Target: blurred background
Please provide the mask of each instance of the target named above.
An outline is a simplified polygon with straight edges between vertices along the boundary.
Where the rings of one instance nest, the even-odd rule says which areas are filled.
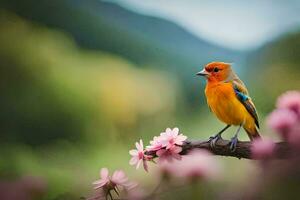
[[[257,107],[261,122],[263,135],[268,135],[269,131],[264,128],[264,116],[273,109],[276,97],[284,91],[294,89],[300,89],[299,68],[300,56],[300,2],[296,0],[280,1],[201,1],[116,0],[112,1],[88,0],[1,0],[0,5],[0,128],[1,135],[0,164],[0,173],[1,183],[24,180],[24,177],[37,177],[44,187],[36,188],[44,192],[43,199],[77,199],[88,196],[92,190],[91,182],[98,178],[98,172],[101,167],[108,167],[112,169],[124,169],[131,178],[142,181],[148,187],[155,183],[154,169],[148,174],[142,171],[137,171],[128,164],[129,158],[128,150],[134,148],[133,143],[143,137],[145,143],[168,127],[177,127],[191,139],[206,139],[224,126],[208,110],[204,96],[204,80],[194,75],[208,62],[217,61],[232,62],[234,68],[246,84]],[[224,179],[218,186],[229,188],[241,183],[255,166],[250,161],[219,157],[225,170]],[[230,138],[235,130],[231,129],[224,136]],[[246,134],[242,134],[241,139],[248,140]]]

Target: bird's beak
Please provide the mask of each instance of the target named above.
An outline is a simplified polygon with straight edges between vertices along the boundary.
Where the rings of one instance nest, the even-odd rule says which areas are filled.
[[[196,75],[201,76],[208,76],[209,74],[204,68],[203,70],[197,73]]]

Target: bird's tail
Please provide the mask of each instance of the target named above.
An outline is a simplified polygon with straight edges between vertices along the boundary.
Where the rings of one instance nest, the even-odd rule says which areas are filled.
[[[255,140],[256,139],[261,139],[261,137],[256,127],[255,127],[251,129],[248,129],[244,128],[248,135],[251,141]]]

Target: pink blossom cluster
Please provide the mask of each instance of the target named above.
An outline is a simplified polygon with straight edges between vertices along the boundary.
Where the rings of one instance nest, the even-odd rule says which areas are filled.
[[[300,91],[288,91],[280,96],[277,101],[276,105],[276,109],[267,117],[267,122],[268,126],[272,129],[284,140],[295,146],[300,146]],[[252,144],[252,157],[256,159],[266,159],[271,158],[274,152],[275,144],[271,139],[265,139],[263,140],[255,140]]]
[[[107,196],[113,197],[111,191],[115,191],[115,192],[118,196],[120,192],[120,190],[124,190],[128,191],[136,187],[137,185],[136,183],[132,182],[129,181],[128,178],[122,170],[117,170],[111,175],[113,176],[109,176],[109,172],[107,168],[102,168],[100,171],[100,179],[94,182],[93,181],[94,188],[98,194],[94,197],[88,199],[93,200],[107,199]]]
[[[291,143],[299,146],[300,144],[300,91],[288,91],[279,97],[277,101],[276,107],[277,107],[269,116],[267,120],[267,125],[274,130],[279,134],[281,138]]]
[[[179,161],[180,160],[176,160],[172,163],[168,162],[164,162],[158,164],[162,173],[174,177],[182,178],[187,180],[210,179],[218,177],[220,173],[220,165],[212,155],[211,153],[205,150],[193,150],[188,154],[182,157],[183,158]]]
[[[174,159],[180,160],[182,155],[178,154],[182,151],[182,146],[187,137],[182,134],[179,133],[179,129],[178,128],[174,128],[172,129],[168,128],[158,136],[155,136],[151,142],[150,140],[150,145],[145,148],[147,149],[144,149],[143,142],[141,139],[139,143],[136,143],[136,149],[130,150],[129,153],[132,157],[130,161],[130,165],[136,165],[136,168],[139,168],[142,163],[145,170],[148,171],[148,167],[147,162],[153,160],[153,156],[151,156],[147,155],[147,152],[155,152],[156,156],[158,157],[160,162],[165,160],[167,161],[171,161]]]
[[[272,158],[274,151],[275,145],[274,141],[268,138],[264,138],[263,140],[259,139],[253,141],[252,143],[252,147],[251,149],[252,153],[252,157],[255,159],[265,160],[271,158]]]

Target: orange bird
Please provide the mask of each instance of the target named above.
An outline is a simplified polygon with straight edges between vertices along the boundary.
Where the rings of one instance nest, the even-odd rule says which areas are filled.
[[[234,151],[238,140],[238,135],[242,126],[251,140],[260,137],[258,130],[259,126],[258,117],[255,106],[250,97],[246,87],[236,74],[232,69],[230,63],[218,62],[212,62],[207,64],[203,70],[197,73],[197,75],[206,77],[207,81],[205,92],[206,97],[208,105],[210,109],[217,117],[221,121],[228,125],[214,136],[210,137],[211,145],[213,148],[217,140],[221,138],[221,134],[231,126],[233,125],[238,126],[238,128],[234,136],[231,140],[230,145],[231,150]]]

